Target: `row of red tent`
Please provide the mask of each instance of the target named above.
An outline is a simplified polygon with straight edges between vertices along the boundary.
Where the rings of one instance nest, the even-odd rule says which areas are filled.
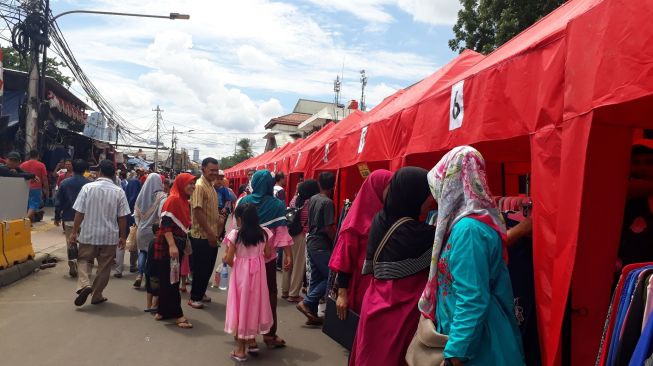
[[[608,308],[628,182],[630,151],[636,131],[653,127],[653,1],[607,0],[571,0],[487,56],[467,50],[433,74],[410,88],[396,92],[368,113],[355,112],[337,124],[329,124],[314,134],[246,161],[226,171],[228,177],[237,184],[245,183],[250,169],[282,171],[289,175],[288,191],[293,193],[298,182],[328,170],[337,173],[337,199],[353,198],[367,171],[383,168],[393,170],[410,165],[430,168],[450,149],[459,145],[474,145],[488,161],[488,176],[494,194],[508,196],[520,193],[520,175],[529,174],[534,226],[533,243],[537,313],[543,364],[548,366],[561,364],[590,365],[595,361]]]

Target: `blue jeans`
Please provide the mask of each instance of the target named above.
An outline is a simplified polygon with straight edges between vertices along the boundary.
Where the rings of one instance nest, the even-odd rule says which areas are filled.
[[[279,269],[283,269],[283,257],[284,251],[283,253],[283,248],[278,248],[277,251],[276,267],[279,271]]]
[[[313,314],[317,314],[320,300],[325,296],[327,288],[327,284],[329,273],[329,269],[328,265],[331,255],[330,251],[324,250],[308,250],[308,258],[311,270],[310,277],[311,278],[308,293],[304,300],[304,303]]]
[[[137,263],[138,271],[139,275],[143,276],[145,272],[147,259],[148,255],[147,251],[140,250],[138,254],[138,259]]]

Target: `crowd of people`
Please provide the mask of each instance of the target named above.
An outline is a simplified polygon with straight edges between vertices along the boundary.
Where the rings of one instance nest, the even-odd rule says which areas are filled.
[[[185,330],[194,327],[183,311],[181,294],[191,287],[188,307],[199,310],[212,300],[206,292],[217,261],[220,243],[226,247],[220,262],[231,267],[225,317],[225,332],[234,335],[236,346],[229,356],[239,362],[260,351],[257,341],[258,335],[270,349],[286,347],[286,341],[277,334],[277,301],[291,301],[306,318],[306,325],[318,327],[325,323],[320,308],[329,293],[334,295],[337,318],[344,321],[352,314],[359,317],[349,365],[403,365],[411,356],[415,333],[425,324],[444,340],[436,358],[441,365],[524,365],[526,357],[517,321],[513,291],[507,263],[507,251],[519,240],[532,234],[532,222],[529,217],[509,230],[488,187],[483,156],[475,149],[464,145],[449,152],[430,170],[407,166],[394,173],[377,169],[366,178],[342,222],[337,223],[334,196],[335,174],[323,171],[317,179],[302,180],[286,208],[286,176],[266,170],[248,172],[249,182],[234,192],[215,158],[203,159],[200,177],[182,172],[172,181],[155,172],[117,172],[112,161],[101,161],[90,180],[88,162],[81,160],[68,161],[56,184],[55,225],[61,225],[67,238],[69,275],[78,279],[74,304],[82,307],[90,296],[94,306],[107,301],[103,294],[114,269],[114,277],[121,277],[127,241],[134,241],[130,253],[130,271],[138,273],[133,288],[146,287],[146,309],[157,321],[170,320]],[[647,199],[653,192],[653,148],[634,146],[629,194],[617,269],[626,264],[653,260],[647,242],[653,218]],[[48,188],[36,152],[29,161],[19,165],[20,157],[9,154],[5,165],[0,165],[0,175],[21,176],[30,182],[30,202]],[[282,271],[281,291],[278,295],[277,271]],[[640,209],[627,209],[641,202]],[[91,273],[97,264],[94,279]]]

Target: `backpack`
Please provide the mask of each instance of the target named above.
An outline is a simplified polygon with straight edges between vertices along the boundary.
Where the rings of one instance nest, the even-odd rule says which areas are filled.
[[[303,207],[298,208],[292,207],[287,208],[286,216],[287,224],[288,231],[291,236],[295,236],[303,232],[303,228],[300,217],[301,215],[300,213]]]

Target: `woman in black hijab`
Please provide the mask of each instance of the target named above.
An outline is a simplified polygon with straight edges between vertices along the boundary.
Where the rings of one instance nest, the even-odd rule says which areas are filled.
[[[375,216],[369,234],[367,255],[363,269],[363,275],[373,275],[372,282],[365,295],[356,337],[350,359],[349,365],[363,366],[370,365],[404,365],[406,352],[416,330],[420,315],[417,305],[419,298],[428,278],[435,228],[419,221],[419,216],[427,213],[433,201],[427,181],[427,170],[415,167],[406,167],[396,172],[390,184],[383,210]]]
[[[318,182],[312,178],[299,184],[298,189],[298,194],[290,201],[290,207],[299,209],[299,218],[301,223],[302,229],[299,233],[292,233],[293,242],[293,246],[291,247],[293,259],[293,265],[291,270],[283,272],[282,281],[282,297],[288,301],[294,303],[298,303],[302,301],[300,294],[305,273],[306,273],[306,235],[308,231],[308,211],[310,198],[320,192]]]

